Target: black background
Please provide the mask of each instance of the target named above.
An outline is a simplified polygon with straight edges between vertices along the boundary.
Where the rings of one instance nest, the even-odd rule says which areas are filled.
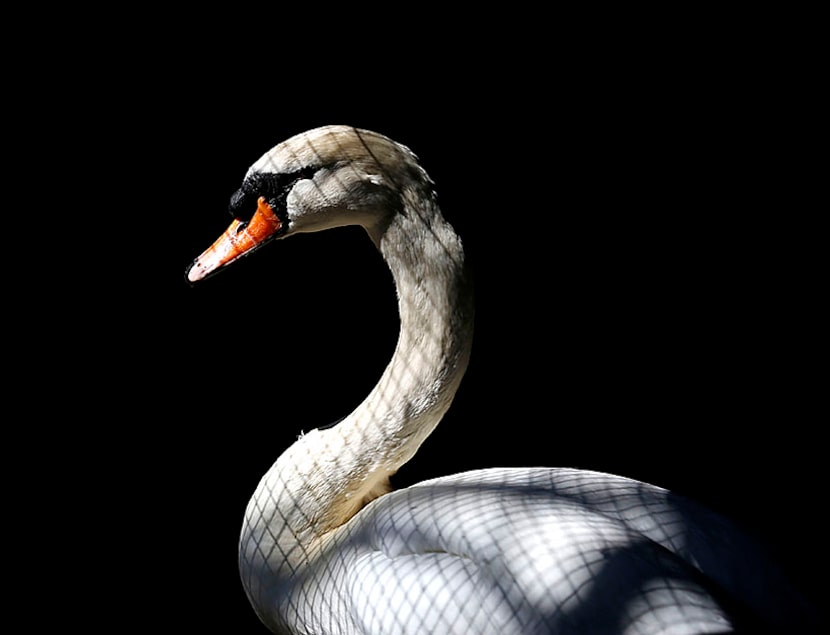
[[[61,203],[49,233],[68,254],[33,286],[38,315],[47,317],[45,362],[19,368],[23,383],[54,386],[36,410],[58,404],[69,422],[46,441],[62,461],[39,467],[53,479],[75,474],[66,513],[80,537],[67,550],[95,580],[80,604],[120,624],[141,620],[192,633],[220,626],[236,632],[264,632],[246,601],[236,570],[236,546],[245,505],[260,476],[299,433],[345,416],[369,392],[392,354],[398,329],[392,279],[363,230],[350,228],[278,242],[194,288],[184,281],[185,267],[228,225],[227,202],[250,164],[277,142],[316,125],[340,123],[373,129],[411,147],[436,183],[441,207],[464,241],[476,279],[477,319],[472,363],[449,414],[394,482],[401,486],[432,476],[497,465],[574,466],[619,473],[686,493],[736,518],[769,542],[810,594],[818,594],[807,578],[815,562],[824,447],[814,409],[820,386],[812,367],[816,337],[814,253],[794,207],[786,124],[777,119],[768,84],[756,72],[768,65],[726,45],[717,55],[693,37],[673,48],[673,32],[644,43],[636,38],[556,40],[537,32],[510,46],[487,30],[458,48],[451,30],[418,41],[372,33],[372,48],[357,47],[336,34],[288,45],[278,38],[229,44],[219,35],[184,34],[180,26],[165,34],[146,33],[130,44],[114,75],[101,70],[107,46],[57,69],[60,76],[76,74],[76,90],[61,93],[65,107],[40,121],[34,158],[26,163],[46,201]],[[437,55],[425,49],[435,36],[445,45]],[[71,177],[57,184],[56,159]]]

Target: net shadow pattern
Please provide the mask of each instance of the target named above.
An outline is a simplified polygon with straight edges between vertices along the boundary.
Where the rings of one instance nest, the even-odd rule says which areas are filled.
[[[438,479],[380,497],[371,503],[324,548],[303,553],[309,563],[290,582],[267,590],[262,600],[277,603],[282,622],[265,622],[276,632],[343,633],[461,633],[504,634],[788,632],[755,615],[758,608],[731,595],[746,589],[734,586],[733,575],[750,576],[739,581],[755,585],[755,602],[787,605],[774,569],[764,569],[765,556],[750,543],[735,545],[735,528],[721,516],[703,514],[697,505],[649,485],[599,473],[562,469],[516,469],[485,470]],[[814,632],[806,620],[800,632]]]
[[[240,545],[240,570],[247,595],[264,624],[275,633],[492,635],[603,634],[646,635],[776,631],[772,623],[755,615],[765,610],[770,619],[791,615],[794,604],[760,548],[724,518],[658,487],[612,475],[578,470],[545,468],[483,470],[440,478],[379,496],[323,537],[311,537],[307,528],[320,521],[320,510],[308,502],[317,495],[303,484],[314,482],[309,473],[350,475],[357,454],[371,452],[389,413],[402,409],[401,397],[412,380],[404,366],[386,377],[385,388],[364,420],[378,429],[336,440],[299,463],[276,464],[260,483],[247,510]],[[417,194],[429,200],[422,222],[432,258],[445,243],[451,259],[446,235],[437,229],[431,182],[417,165],[365,146],[359,170],[348,163],[355,147],[343,144],[339,171],[332,174],[346,192],[365,176],[367,161],[389,190],[378,201]],[[403,307],[407,299],[400,280],[410,278],[422,311],[445,312],[453,288],[431,285],[417,278],[430,272],[422,257],[415,253],[413,267],[396,278]],[[413,369],[430,367],[432,351],[441,350],[447,321],[421,321],[419,333],[401,334],[413,344],[407,358]],[[317,153],[312,143],[295,157],[298,165]],[[405,208],[413,223],[418,223],[418,206]],[[400,244],[399,251],[421,249],[417,244]]]

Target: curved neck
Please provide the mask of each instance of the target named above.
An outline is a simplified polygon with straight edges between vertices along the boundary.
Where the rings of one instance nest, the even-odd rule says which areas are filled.
[[[395,353],[378,383],[361,405],[340,426],[333,428],[331,433],[368,441],[375,469],[393,473],[412,457],[425,438],[429,435],[448,409],[468,364],[473,332],[472,286],[467,273],[461,242],[449,224],[444,220],[432,196],[416,204],[405,196],[405,209],[395,216],[382,234],[373,237],[392,273],[397,291],[401,326]]]
[[[401,329],[394,355],[374,389],[349,416],[332,428],[308,432],[283,453],[261,481],[248,506],[240,544],[241,574],[255,607],[265,585],[286,581],[313,560],[310,554],[334,530],[347,522],[366,502],[388,490],[388,477],[412,457],[449,408],[467,366],[472,341],[473,309],[472,291],[459,238],[441,215],[432,194],[415,187],[403,189],[401,210],[384,224],[366,228],[390,268],[398,294]]]
[[[339,424],[329,429],[316,431],[315,447],[333,467],[327,481],[333,485],[329,502],[327,530],[345,522],[369,500],[388,490],[388,478],[412,457],[449,408],[468,364],[473,332],[472,286],[467,273],[462,245],[452,228],[443,218],[432,196],[406,189],[403,196],[404,208],[381,228],[366,228],[392,272],[397,292],[400,320],[400,332],[394,354],[376,386],[361,404]]]

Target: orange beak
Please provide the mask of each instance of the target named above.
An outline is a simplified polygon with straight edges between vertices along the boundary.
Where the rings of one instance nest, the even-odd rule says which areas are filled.
[[[230,264],[242,256],[252,252],[280,230],[282,223],[266,200],[261,196],[258,200],[257,209],[252,218],[248,223],[235,219],[224,233],[206,250],[194,260],[187,272],[187,279],[192,283],[198,282],[207,276]]]

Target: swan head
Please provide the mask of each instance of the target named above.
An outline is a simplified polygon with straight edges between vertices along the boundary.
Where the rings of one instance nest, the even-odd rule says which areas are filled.
[[[273,240],[304,232],[314,232],[345,225],[362,225],[372,234],[386,223],[401,207],[402,192],[411,187],[431,188],[431,182],[409,149],[378,133],[346,126],[325,126],[299,134],[279,144],[266,153],[249,168],[240,187],[231,198],[229,209],[234,219],[226,231],[189,266],[186,278],[192,283],[198,282]]]

